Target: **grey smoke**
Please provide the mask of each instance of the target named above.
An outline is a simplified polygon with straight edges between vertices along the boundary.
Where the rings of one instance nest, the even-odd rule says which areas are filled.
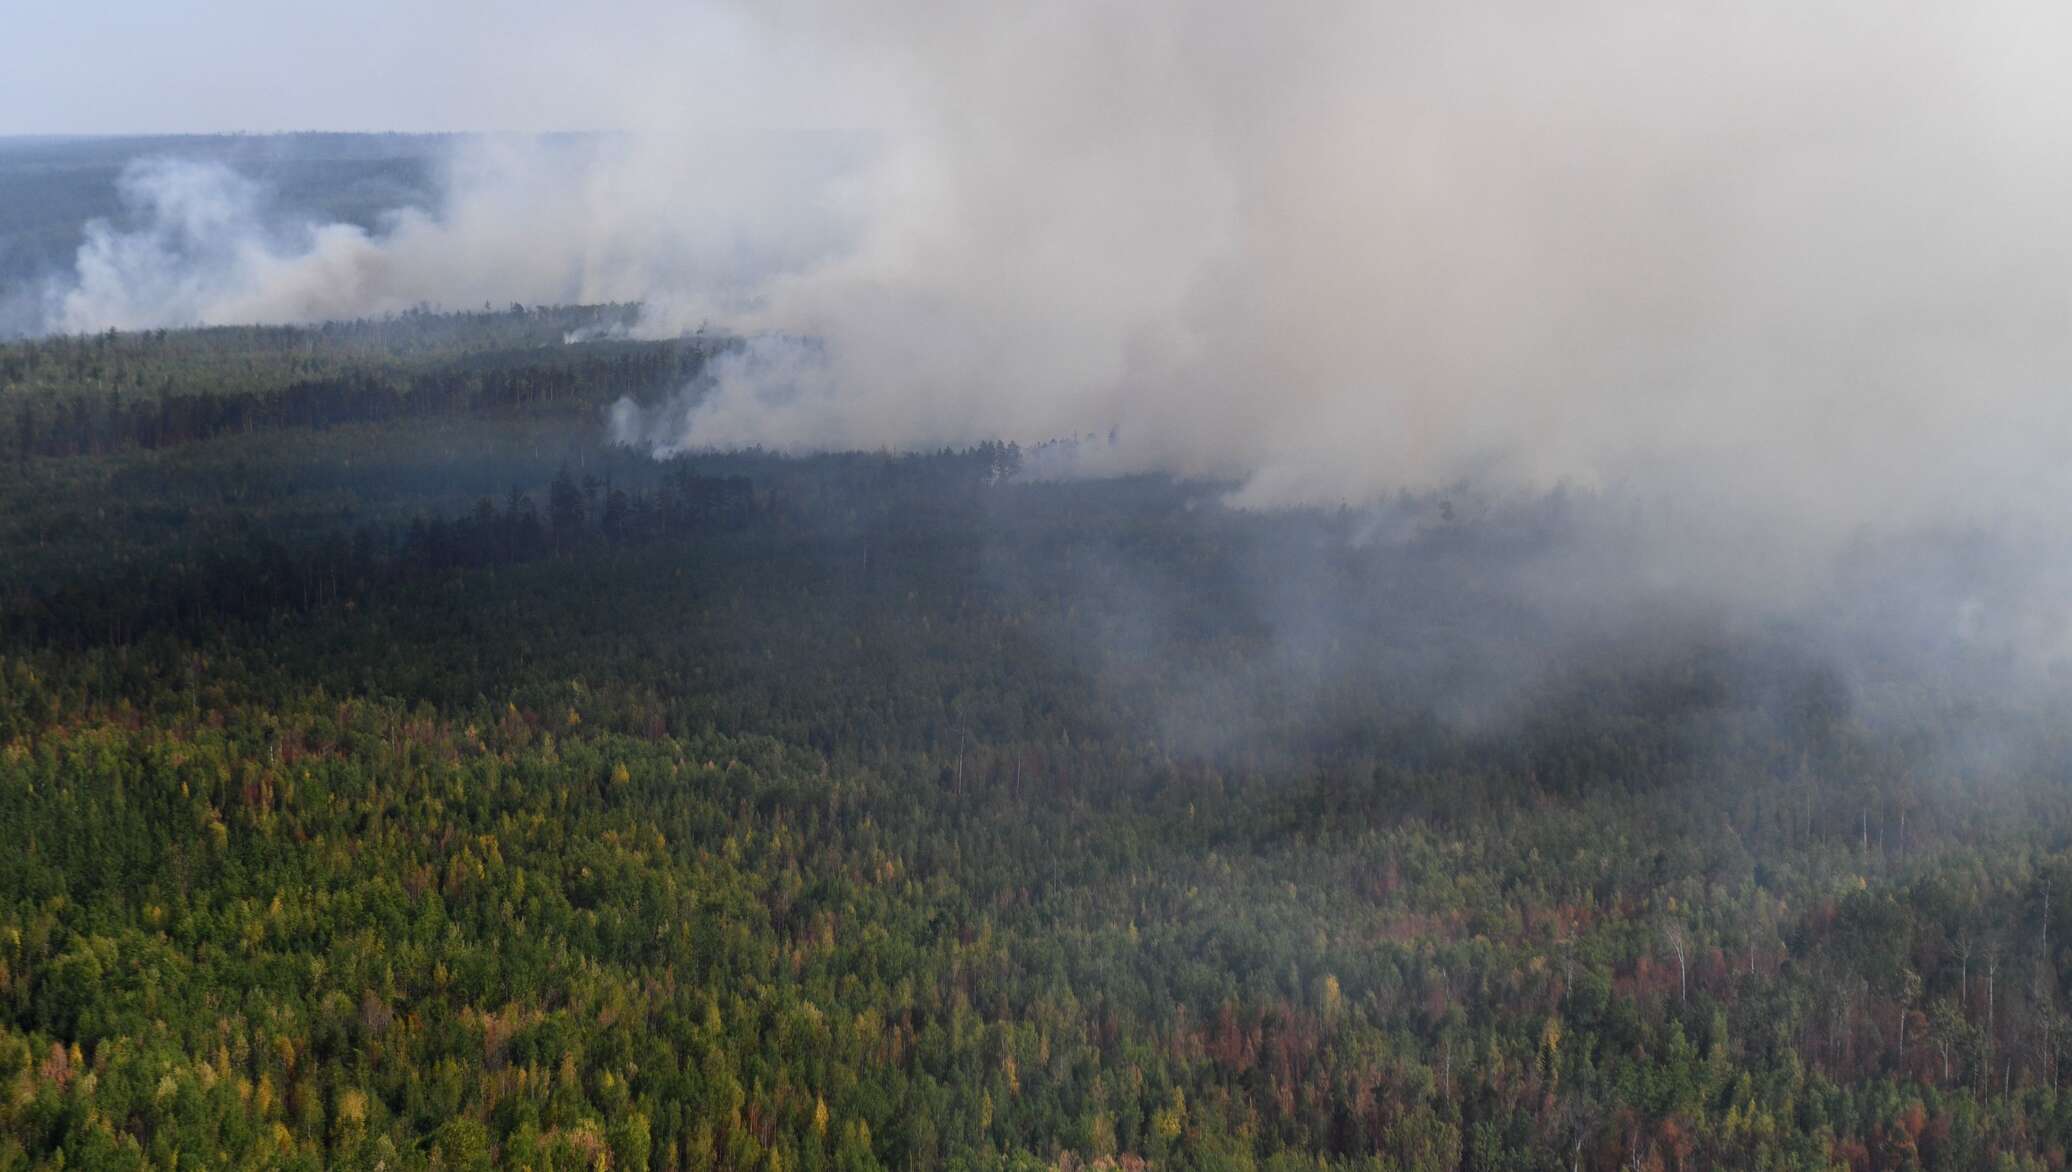
[[[616,91],[628,132],[575,151],[507,137],[476,140],[455,159],[439,207],[403,210],[373,232],[307,224],[284,236],[252,229],[254,196],[233,182],[161,168],[136,175],[137,225],[97,231],[58,322],[63,327],[315,317],[516,300],[645,300],[655,334],[709,325],[757,338],[817,339],[812,362],[758,344],[680,402],[618,420],[620,433],[665,451],[751,444],[781,449],[923,447],[993,438],[1104,437],[1072,451],[1078,472],[1161,470],[1228,481],[1241,505],[1372,499],[1403,485],[1596,488],[1654,501],[1664,574],[1775,592],[1831,572],[1820,556],[1864,535],[1936,526],[2048,539],[2072,464],[2072,256],[2064,209],[2072,205],[2072,83],[2049,49],[2072,32],[2072,12],[2033,0],[1971,4],[1716,3],[1236,4],[844,5],[720,5],[730,72],[717,88],[668,63],[676,45],[583,52],[580,32],[559,58],[587,99]],[[770,152],[767,118],[817,130]]]

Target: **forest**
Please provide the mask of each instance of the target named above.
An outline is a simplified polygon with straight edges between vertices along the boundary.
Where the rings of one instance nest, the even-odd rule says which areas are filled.
[[[1503,500],[1430,490],[1359,508],[1235,509],[1222,485],[1148,476],[1047,480],[1016,444],[916,452],[693,451],[663,459],[609,442],[607,409],[695,390],[736,338],[627,338],[636,306],[508,307],[329,324],[54,336],[0,345],[0,1168],[707,1169],[2060,1169],[2072,1147],[2072,743],[2051,692],[1972,688],[1965,663],[1874,654],[1789,621],[1737,622],[1585,582],[1615,615],[1549,603],[1543,580],[1592,507],[1576,493]]]

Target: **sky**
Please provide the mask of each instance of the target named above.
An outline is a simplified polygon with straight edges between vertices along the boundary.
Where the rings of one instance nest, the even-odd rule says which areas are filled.
[[[281,4],[272,0],[97,0],[92,4],[24,3],[9,5],[6,68],[0,70],[0,134],[92,134],[335,131],[530,131],[622,129],[649,119],[722,119],[748,125],[813,123],[779,93],[770,55],[749,52],[746,27],[729,5],[622,0],[580,4],[542,0],[362,0],[340,5]]]

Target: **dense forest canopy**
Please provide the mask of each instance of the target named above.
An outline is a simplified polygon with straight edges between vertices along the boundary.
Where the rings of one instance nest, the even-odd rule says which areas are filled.
[[[1581,494],[1486,500],[1467,490],[1405,495],[1362,509],[1235,510],[1224,486],[1153,477],[1044,481],[1013,444],[906,453],[696,452],[664,460],[607,443],[606,408],[695,388],[730,338],[624,339],[633,306],[517,307],[319,325],[44,337],[0,354],[0,1104],[0,1167],[730,1168],[2062,1168],[2071,1142],[2072,813],[2062,707],[2047,686],[1985,688],[1999,655],[1901,639],[1881,582],[1982,556],[1962,544],[1866,557],[1857,600],[1839,609],[1736,613],[1581,571],[1564,554],[1603,510]]]

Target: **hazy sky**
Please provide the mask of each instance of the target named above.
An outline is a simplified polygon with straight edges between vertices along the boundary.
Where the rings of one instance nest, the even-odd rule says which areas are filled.
[[[340,5],[282,4],[271,0],[98,0],[88,4],[41,3],[8,5],[6,68],[0,68],[0,134],[38,134],[324,130],[542,130],[620,127],[646,107],[674,118],[699,116],[765,126],[799,121],[769,89],[767,57],[751,71],[740,23],[711,5],[640,0],[578,4],[557,0],[370,0]],[[646,86],[654,86],[652,107],[640,101]]]

